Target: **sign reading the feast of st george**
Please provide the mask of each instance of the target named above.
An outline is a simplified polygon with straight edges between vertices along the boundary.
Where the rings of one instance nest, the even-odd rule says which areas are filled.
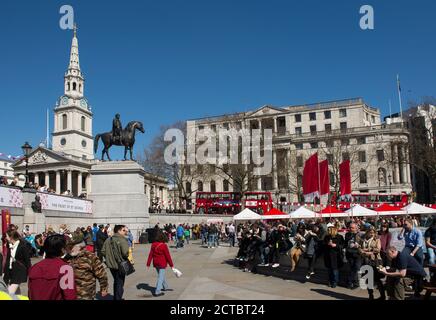
[[[23,195],[21,190],[20,189],[4,187],[0,187],[0,206],[7,207],[22,208],[23,206]]]
[[[41,205],[43,210],[52,210],[73,212],[80,213],[85,213],[92,214],[92,201],[88,200],[79,199],[62,196],[49,194],[45,193],[38,193],[37,194],[40,198]]]

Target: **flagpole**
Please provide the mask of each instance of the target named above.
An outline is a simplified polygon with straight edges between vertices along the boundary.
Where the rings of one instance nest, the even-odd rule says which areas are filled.
[[[392,108],[391,99],[389,99],[389,105],[390,119],[392,119]]]
[[[401,124],[403,120],[402,105],[401,88],[400,83],[399,74],[397,74],[397,85],[399,100],[400,110]]]
[[[46,118],[46,127],[47,125],[46,132],[46,148],[49,149],[49,110],[47,107]]]

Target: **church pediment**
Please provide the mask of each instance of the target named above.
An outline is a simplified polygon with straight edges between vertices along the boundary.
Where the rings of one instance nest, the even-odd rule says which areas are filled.
[[[68,161],[68,159],[59,154],[52,151],[44,148],[42,147],[38,147],[37,149],[33,150],[31,154],[29,156],[29,163],[28,161],[29,166],[38,165],[51,164],[55,163]],[[25,161],[23,158],[17,162],[12,166],[14,167],[19,167],[25,165]]]
[[[253,117],[261,116],[270,115],[280,114],[284,112],[282,109],[269,106],[265,106],[253,112],[250,116]]]

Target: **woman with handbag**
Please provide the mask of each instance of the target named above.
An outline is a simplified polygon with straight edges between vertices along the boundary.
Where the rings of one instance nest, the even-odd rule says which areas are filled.
[[[9,229],[6,233],[6,238],[8,242],[9,246],[7,252],[4,274],[4,280],[8,286],[8,290],[9,294],[14,294],[19,291],[21,283],[26,283],[28,278],[28,272],[31,265],[31,252],[30,245],[25,240],[21,238],[19,233],[15,230]]]
[[[153,265],[156,270],[158,275],[156,287],[155,291],[152,295],[156,297],[164,295],[161,290],[165,291],[169,290],[165,275],[165,271],[168,265],[174,270],[174,266],[167,244],[168,238],[160,231],[157,235],[154,242],[152,244],[150,252],[148,257],[147,264],[148,269],[153,259]]]
[[[338,229],[333,224],[329,223],[327,226],[327,234],[324,239],[324,261],[325,265],[328,270],[329,280],[329,286],[335,289],[339,281],[339,270],[343,265],[343,257],[344,238],[338,233]]]
[[[381,273],[377,269],[382,266],[381,249],[381,242],[377,235],[376,230],[372,227],[373,228],[368,229],[364,237],[361,241],[359,251],[362,257],[363,265],[367,265],[373,268],[373,274],[374,284],[376,284],[380,293],[380,300],[385,300],[385,291],[384,286],[381,280],[383,277]],[[368,287],[369,300],[374,300],[374,291],[372,288]]]

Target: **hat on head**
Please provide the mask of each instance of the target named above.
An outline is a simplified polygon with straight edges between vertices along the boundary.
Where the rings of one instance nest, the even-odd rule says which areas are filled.
[[[332,223],[328,223],[327,226],[327,228],[335,227],[336,226]]]

